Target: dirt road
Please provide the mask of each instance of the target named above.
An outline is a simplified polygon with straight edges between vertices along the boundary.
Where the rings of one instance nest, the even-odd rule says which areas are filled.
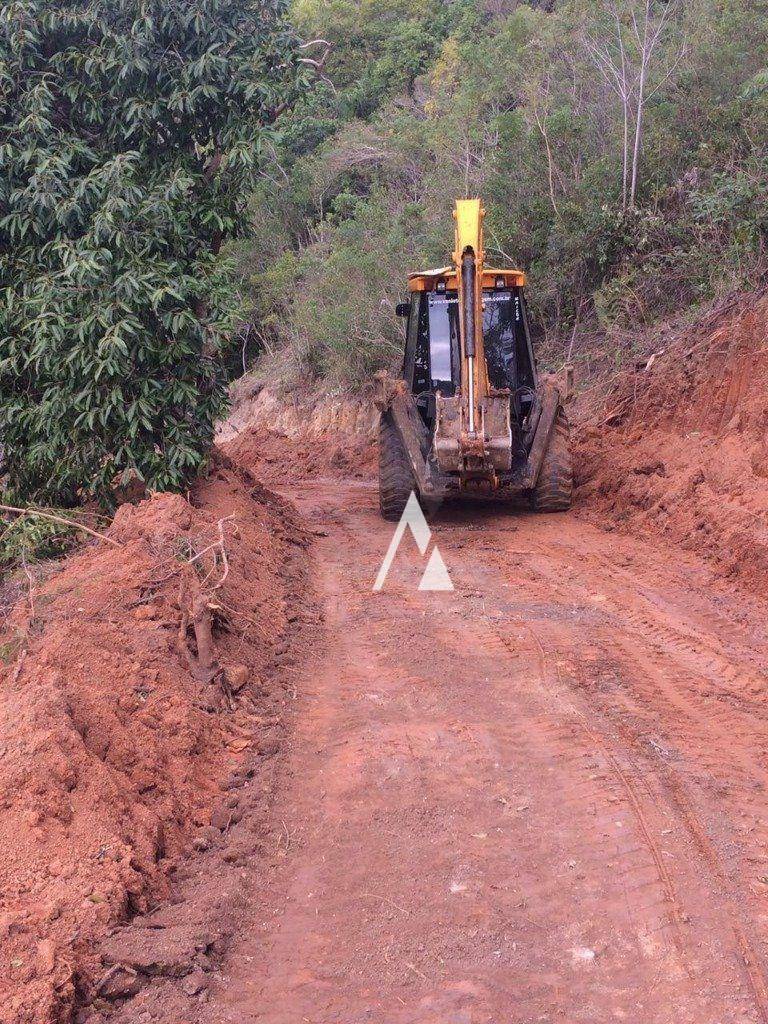
[[[468,510],[440,514],[432,528],[456,589],[446,594],[417,591],[423,565],[410,538],[404,543],[382,593],[371,590],[393,528],[378,519],[374,487],[336,482],[296,484],[290,495],[319,533],[315,555],[325,611],[324,638],[303,670],[284,788],[276,810],[285,839],[275,869],[251,873],[252,917],[195,1020],[203,1024],[477,1024],[551,1021],[718,1024],[768,1021],[765,942],[768,904],[766,682],[768,639],[761,607],[714,584],[710,572],[694,560],[592,528],[569,514],[549,517]]]

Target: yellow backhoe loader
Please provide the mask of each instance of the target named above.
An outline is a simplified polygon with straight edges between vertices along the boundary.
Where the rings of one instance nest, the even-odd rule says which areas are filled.
[[[541,511],[560,511],[571,507],[572,471],[568,424],[563,405],[566,397],[555,382],[538,380],[525,302],[525,273],[515,269],[495,269],[484,266],[483,211],[479,199],[457,200],[455,212],[455,246],[452,266],[408,275],[409,302],[398,304],[397,311],[407,322],[402,380],[383,372],[376,375],[376,403],[380,411],[380,508],[385,519],[399,519],[412,490],[426,506],[454,496],[528,503]]]

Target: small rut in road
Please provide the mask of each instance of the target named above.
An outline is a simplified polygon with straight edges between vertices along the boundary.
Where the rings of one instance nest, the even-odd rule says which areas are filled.
[[[287,841],[275,868],[243,876],[254,892],[250,923],[238,934],[208,1001],[197,1008],[197,1024],[358,1024],[475,1024],[537,1021],[726,1024],[768,1023],[765,977],[764,795],[767,742],[757,708],[768,651],[758,607],[711,588],[708,572],[689,558],[670,565],[669,553],[600,531],[571,518],[446,510],[435,519],[434,534],[457,589],[451,593],[418,592],[422,564],[412,543],[403,545],[382,594],[370,590],[392,530],[377,517],[375,491],[364,483],[297,483],[290,495],[320,534],[316,555],[326,626],[298,686],[296,724],[278,808]]]

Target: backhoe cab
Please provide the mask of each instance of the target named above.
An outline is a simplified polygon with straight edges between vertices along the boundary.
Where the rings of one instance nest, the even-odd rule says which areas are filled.
[[[409,275],[409,302],[398,304],[397,313],[407,319],[403,379],[397,381],[385,372],[377,374],[376,404],[380,410],[380,502],[384,518],[399,519],[412,490],[426,503],[459,496],[529,502],[536,510],[557,511],[571,507],[572,475],[568,425],[559,387],[538,381],[524,298],[525,276],[521,270],[485,268],[482,225],[484,213],[479,200],[457,200],[455,213],[455,244],[452,266]]]

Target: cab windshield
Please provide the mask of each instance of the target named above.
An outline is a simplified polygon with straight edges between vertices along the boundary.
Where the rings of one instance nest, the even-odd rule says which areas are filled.
[[[517,382],[517,324],[514,305],[510,291],[485,293],[483,300],[483,338],[489,379],[492,385],[497,388],[515,387]]]
[[[439,391],[446,396],[453,396],[460,383],[460,319],[457,292],[434,292],[414,296],[409,324],[405,362],[406,376],[411,379],[414,394]],[[527,338],[523,300],[519,289],[503,289],[483,292],[483,341],[490,385],[495,388],[527,391],[535,387],[535,372]]]
[[[458,357],[459,322],[458,317],[458,300],[455,293],[431,293],[428,298],[430,376],[433,389],[439,388],[444,394],[452,394],[454,390],[454,382],[459,377]]]

